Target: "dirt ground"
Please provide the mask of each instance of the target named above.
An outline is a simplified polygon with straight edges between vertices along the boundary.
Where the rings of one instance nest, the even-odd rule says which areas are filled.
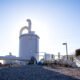
[[[45,68],[52,71],[58,72],[65,75],[74,77],[75,78],[80,79],[80,68],[71,68],[67,67],[69,68],[65,67],[56,66],[54,67],[47,66],[49,67],[43,67]]]

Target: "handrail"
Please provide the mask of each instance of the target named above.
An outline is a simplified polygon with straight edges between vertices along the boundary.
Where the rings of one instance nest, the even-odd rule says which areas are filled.
[[[20,36],[21,36],[24,29],[28,30],[28,27],[27,26],[23,26],[25,27],[21,28],[20,32]]]

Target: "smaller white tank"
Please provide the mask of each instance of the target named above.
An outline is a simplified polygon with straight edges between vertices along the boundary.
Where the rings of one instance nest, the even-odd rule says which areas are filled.
[[[3,63],[6,64],[12,64],[16,63],[16,60],[12,60],[10,59],[15,59],[16,57],[17,56],[13,56],[10,52],[8,56],[7,54],[5,57],[5,59]]]
[[[54,55],[53,54],[45,53],[44,58],[45,61],[50,61],[54,60]]]

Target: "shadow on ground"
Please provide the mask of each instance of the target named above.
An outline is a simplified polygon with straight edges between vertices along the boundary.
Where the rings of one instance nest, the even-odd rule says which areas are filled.
[[[64,75],[57,72],[48,70],[43,68],[42,66],[32,65],[26,65],[28,66],[16,67],[12,68],[8,68],[0,69],[0,80],[80,80],[69,76]]]

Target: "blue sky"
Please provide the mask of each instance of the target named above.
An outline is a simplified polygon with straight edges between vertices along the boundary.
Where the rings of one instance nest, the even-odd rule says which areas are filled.
[[[40,52],[46,52],[56,54],[59,52],[64,55],[66,54],[65,51],[65,46],[62,45],[63,42],[67,42],[68,44],[68,51],[70,55],[72,53],[76,50],[74,49],[80,48],[80,36],[79,38],[80,32],[80,0],[0,0],[0,55],[6,55],[10,52],[12,52],[12,54],[18,56],[19,52],[19,32],[22,27],[26,25],[27,25],[26,19],[29,18],[32,20],[32,30],[36,32],[40,37],[40,47],[39,45]]]

